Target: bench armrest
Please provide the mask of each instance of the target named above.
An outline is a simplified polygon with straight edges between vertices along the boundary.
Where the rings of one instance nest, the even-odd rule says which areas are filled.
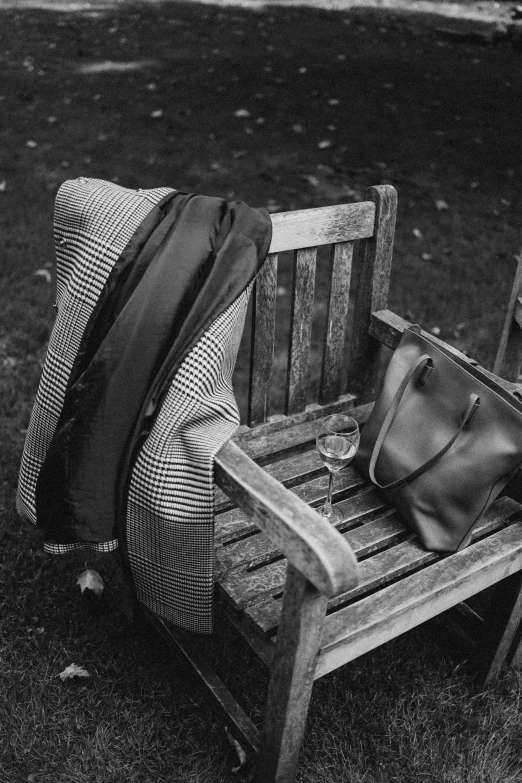
[[[412,324],[389,310],[372,311],[369,333],[384,345],[394,350],[399,344],[403,331]],[[482,367],[475,361],[451,345],[429,333],[421,331],[426,337],[446,350],[455,354],[465,361],[479,367],[480,371],[490,378],[507,391],[522,400],[522,384],[515,383],[504,379]]]
[[[357,560],[349,544],[337,530],[318,513],[267,473],[252,460],[233,442],[229,441],[215,456],[215,479],[218,486],[242,508],[283,553],[291,564],[299,570],[321,593],[330,598],[347,591],[357,584]]]

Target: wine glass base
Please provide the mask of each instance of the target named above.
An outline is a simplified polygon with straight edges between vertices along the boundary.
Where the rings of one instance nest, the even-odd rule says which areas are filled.
[[[323,506],[317,509],[322,516],[330,522],[335,523],[343,521],[343,516],[340,510],[333,507],[330,509],[330,513],[325,513],[326,506]]]

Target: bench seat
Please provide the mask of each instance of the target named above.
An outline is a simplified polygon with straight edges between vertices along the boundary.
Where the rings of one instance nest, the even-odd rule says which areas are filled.
[[[347,662],[461,602],[522,568],[522,505],[508,497],[501,497],[493,504],[474,530],[471,545],[458,553],[444,554],[426,551],[374,488],[351,466],[336,476],[334,502],[343,513],[343,521],[334,525],[348,541],[359,562],[359,584],[329,601],[315,679],[340,666],[340,658]],[[218,600],[222,609],[267,665],[271,663],[281,611],[287,561],[267,535],[259,531],[243,511],[235,507],[220,490],[216,488],[215,557]],[[235,439],[242,450],[264,464],[264,469],[313,507],[323,504],[327,493],[328,474],[315,449],[313,420],[273,432],[265,425],[265,436],[250,432]],[[347,408],[360,422],[367,417],[370,405]]]

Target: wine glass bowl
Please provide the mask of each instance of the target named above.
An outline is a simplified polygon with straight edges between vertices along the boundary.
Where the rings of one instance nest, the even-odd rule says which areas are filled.
[[[332,507],[332,499],[334,476],[341,470],[349,465],[355,457],[359,444],[360,434],[357,422],[349,416],[339,414],[335,414],[316,422],[316,445],[319,455],[329,472],[328,496],[326,502],[319,510],[322,515],[332,522],[342,521],[342,515],[340,511]]]

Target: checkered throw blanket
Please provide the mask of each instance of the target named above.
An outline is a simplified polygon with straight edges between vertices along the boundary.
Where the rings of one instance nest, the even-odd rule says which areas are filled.
[[[209,633],[212,629],[213,562],[213,457],[232,435],[240,422],[232,386],[232,377],[250,293],[250,286],[216,318],[189,352],[170,383],[151,430],[132,464],[126,500],[125,534],[127,555],[138,599],[156,614],[191,630]],[[37,525],[35,494],[38,477],[59,420],[73,365],[90,317],[114,265],[146,216],[173,189],[131,190],[104,181],[82,178],[62,184],[55,202],[54,228],[57,262],[57,314],[25,442],[19,478],[17,508],[21,516]],[[62,544],[45,541],[44,550],[58,554],[87,545],[83,542]],[[117,537],[100,543],[86,544],[99,551],[111,551],[118,547]]]

